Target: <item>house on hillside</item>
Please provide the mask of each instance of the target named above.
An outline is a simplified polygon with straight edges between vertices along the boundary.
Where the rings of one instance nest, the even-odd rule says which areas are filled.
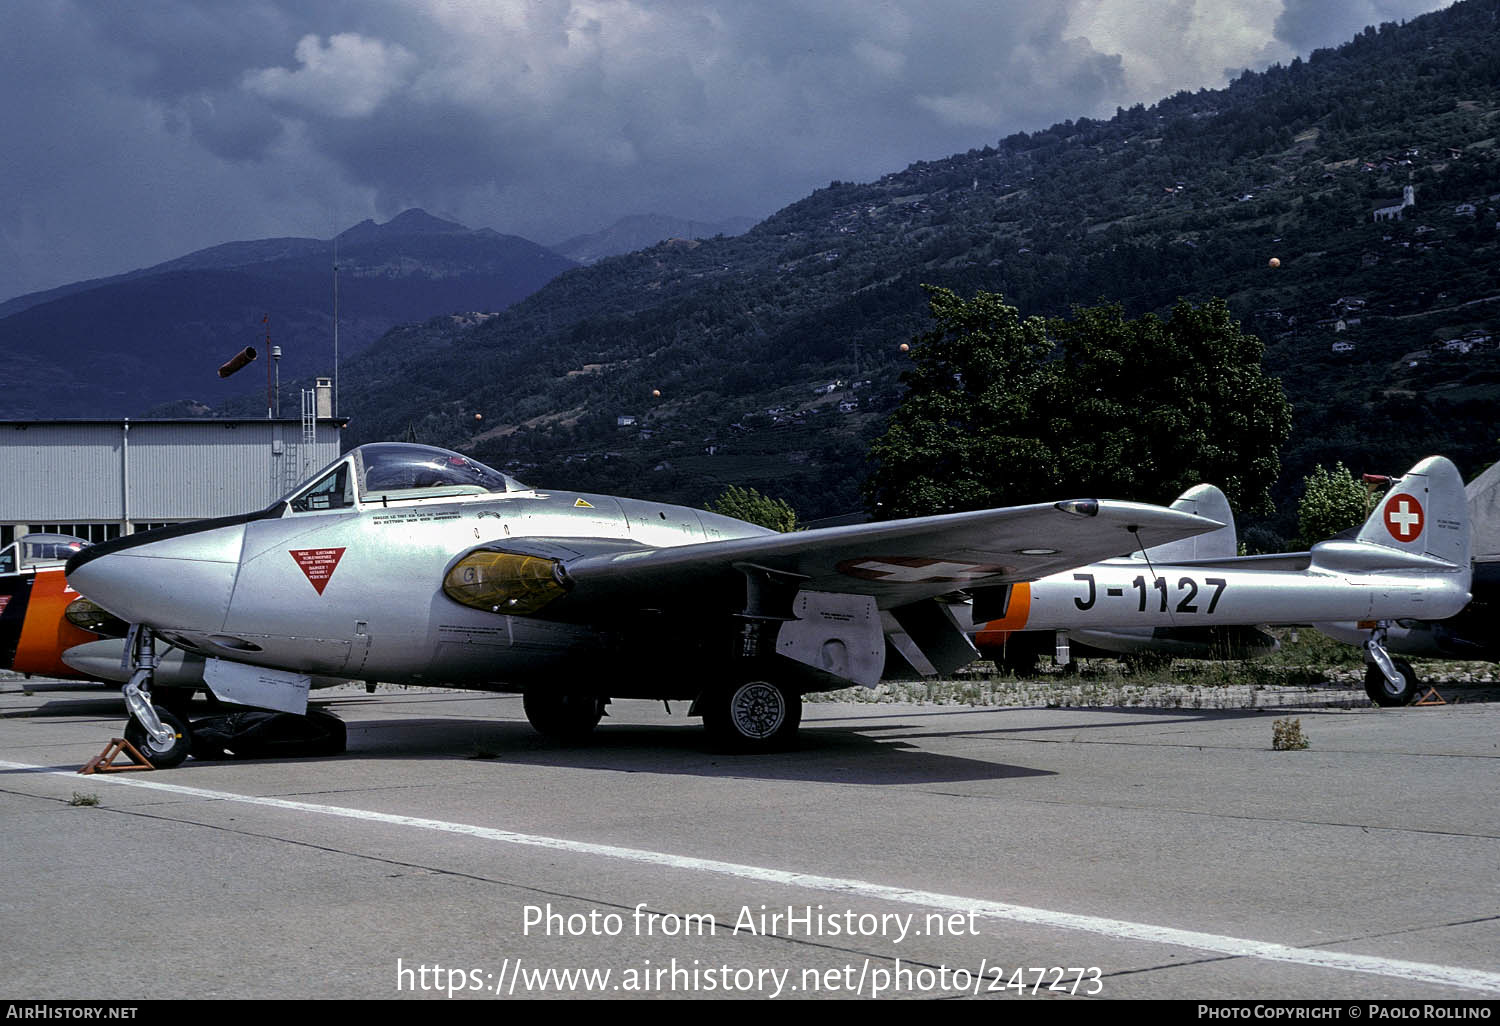
[[[1414,186],[1408,185],[1403,188],[1403,194],[1400,200],[1377,206],[1373,211],[1373,219],[1377,222],[1387,220],[1401,219],[1406,208],[1415,206],[1414,191]]]

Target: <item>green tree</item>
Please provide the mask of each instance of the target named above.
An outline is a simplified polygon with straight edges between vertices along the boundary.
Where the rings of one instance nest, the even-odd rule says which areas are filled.
[[[946,288],[926,286],[936,327],[913,340],[911,369],[901,376],[908,390],[883,435],[872,444],[868,457],[877,465],[866,485],[866,501],[878,518],[893,518],[1003,505],[1006,497],[1025,495],[1027,503],[1050,491],[1057,472],[1057,456],[1046,439],[1052,434],[1036,399],[1050,389],[1056,371],[1048,359],[1052,347],[1042,318],[1023,318],[997,294],[980,292],[968,301]]]
[[[1362,483],[1339,461],[1331,472],[1319,464],[1304,479],[1304,492],[1298,506],[1299,532],[1304,543],[1309,545],[1331,537],[1351,527],[1362,523],[1368,516],[1369,493]]]
[[[1066,415],[1057,425],[1061,481],[1098,496],[1165,503],[1196,483],[1210,482],[1221,487],[1235,510],[1267,514],[1273,512],[1270,491],[1280,471],[1280,450],[1291,432],[1291,411],[1280,382],[1262,370],[1263,343],[1240,328],[1223,300],[1213,298],[1198,307],[1180,300],[1165,321],[1151,313],[1130,321],[1117,304],[1075,310],[1072,319],[1049,321],[1048,330],[1061,349],[1062,374],[1050,403]]]
[[[1279,449],[1290,433],[1291,411],[1279,382],[1263,372],[1261,341],[1242,331],[1220,299],[1197,306],[1180,301],[1166,320],[1151,314],[1129,321],[1117,305],[1076,309],[1070,319],[1022,318],[996,294],[980,292],[967,301],[946,289],[928,288],[935,327],[912,346],[913,368],[902,377],[909,390],[869,454],[876,465],[866,490],[867,501],[879,516],[904,516],[1017,504],[1078,495],[1165,502],[1197,482],[1217,483],[1238,509],[1270,511],[1270,488],[1279,472]]]
[[[785,533],[796,529],[796,512],[785,500],[771,498],[763,495],[753,488],[746,489],[731,485],[719,497],[707,504],[710,511]]]

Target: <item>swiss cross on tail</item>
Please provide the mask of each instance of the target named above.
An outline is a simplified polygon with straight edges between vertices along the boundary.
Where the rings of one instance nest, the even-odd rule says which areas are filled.
[[[289,550],[289,554],[293,557],[319,595],[322,595],[346,549],[340,547],[297,550]]]
[[[1404,493],[1399,493],[1389,497],[1385,503],[1383,513],[1383,521],[1388,531],[1395,540],[1402,543],[1414,542],[1421,535],[1425,522],[1422,506],[1415,497]]]

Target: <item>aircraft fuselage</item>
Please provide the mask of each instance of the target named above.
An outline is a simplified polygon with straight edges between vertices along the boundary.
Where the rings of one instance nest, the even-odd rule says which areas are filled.
[[[983,631],[1076,630],[1103,628],[1205,627],[1223,625],[1310,623],[1324,617],[1323,610],[1341,609],[1338,619],[1355,620],[1413,618],[1435,619],[1453,615],[1468,601],[1467,578],[1461,574],[1443,575],[1418,571],[1340,572],[1324,568],[1254,570],[1255,556],[1240,560],[1222,560],[1211,566],[1161,565],[1150,567],[1140,560],[1108,561],[1014,587],[1006,617],[983,625]]]
[[[597,670],[609,665],[611,638],[593,626],[471,609],[449,599],[438,586],[455,554],[489,539],[616,538],[636,544],[676,545],[766,534],[767,530],[730,518],[682,507],[606,496],[525,491],[499,498],[464,497],[450,502],[427,499],[358,510],[326,510],[261,517],[114,551],[83,566],[90,596],[107,609],[115,589],[135,620],[152,624],[161,638],[202,655],[307,674],[416,684],[431,683],[478,687],[556,679],[558,674]]]

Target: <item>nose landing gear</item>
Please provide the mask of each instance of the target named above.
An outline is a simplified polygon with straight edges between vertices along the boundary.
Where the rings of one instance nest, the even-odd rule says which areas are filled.
[[[154,640],[150,628],[140,624],[134,624],[127,635],[126,658],[133,674],[123,688],[123,695],[130,717],[123,734],[157,769],[174,768],[187,758],[191,748],[190,729],[187,724],[165,708],[153,704],[151,700],[151,686],[156,666]]]
[[[1385,647],[1387,625],[1383,622],[1372,631],[1371,636],[1365,643],[1366,657],[1368,664],[1365,681],[1367,694],[1375,705],[1388,707],[1409,705],[1414,701],[1420,688],[1420,682],[1412,666],[1405,660],[1391,658]]]

